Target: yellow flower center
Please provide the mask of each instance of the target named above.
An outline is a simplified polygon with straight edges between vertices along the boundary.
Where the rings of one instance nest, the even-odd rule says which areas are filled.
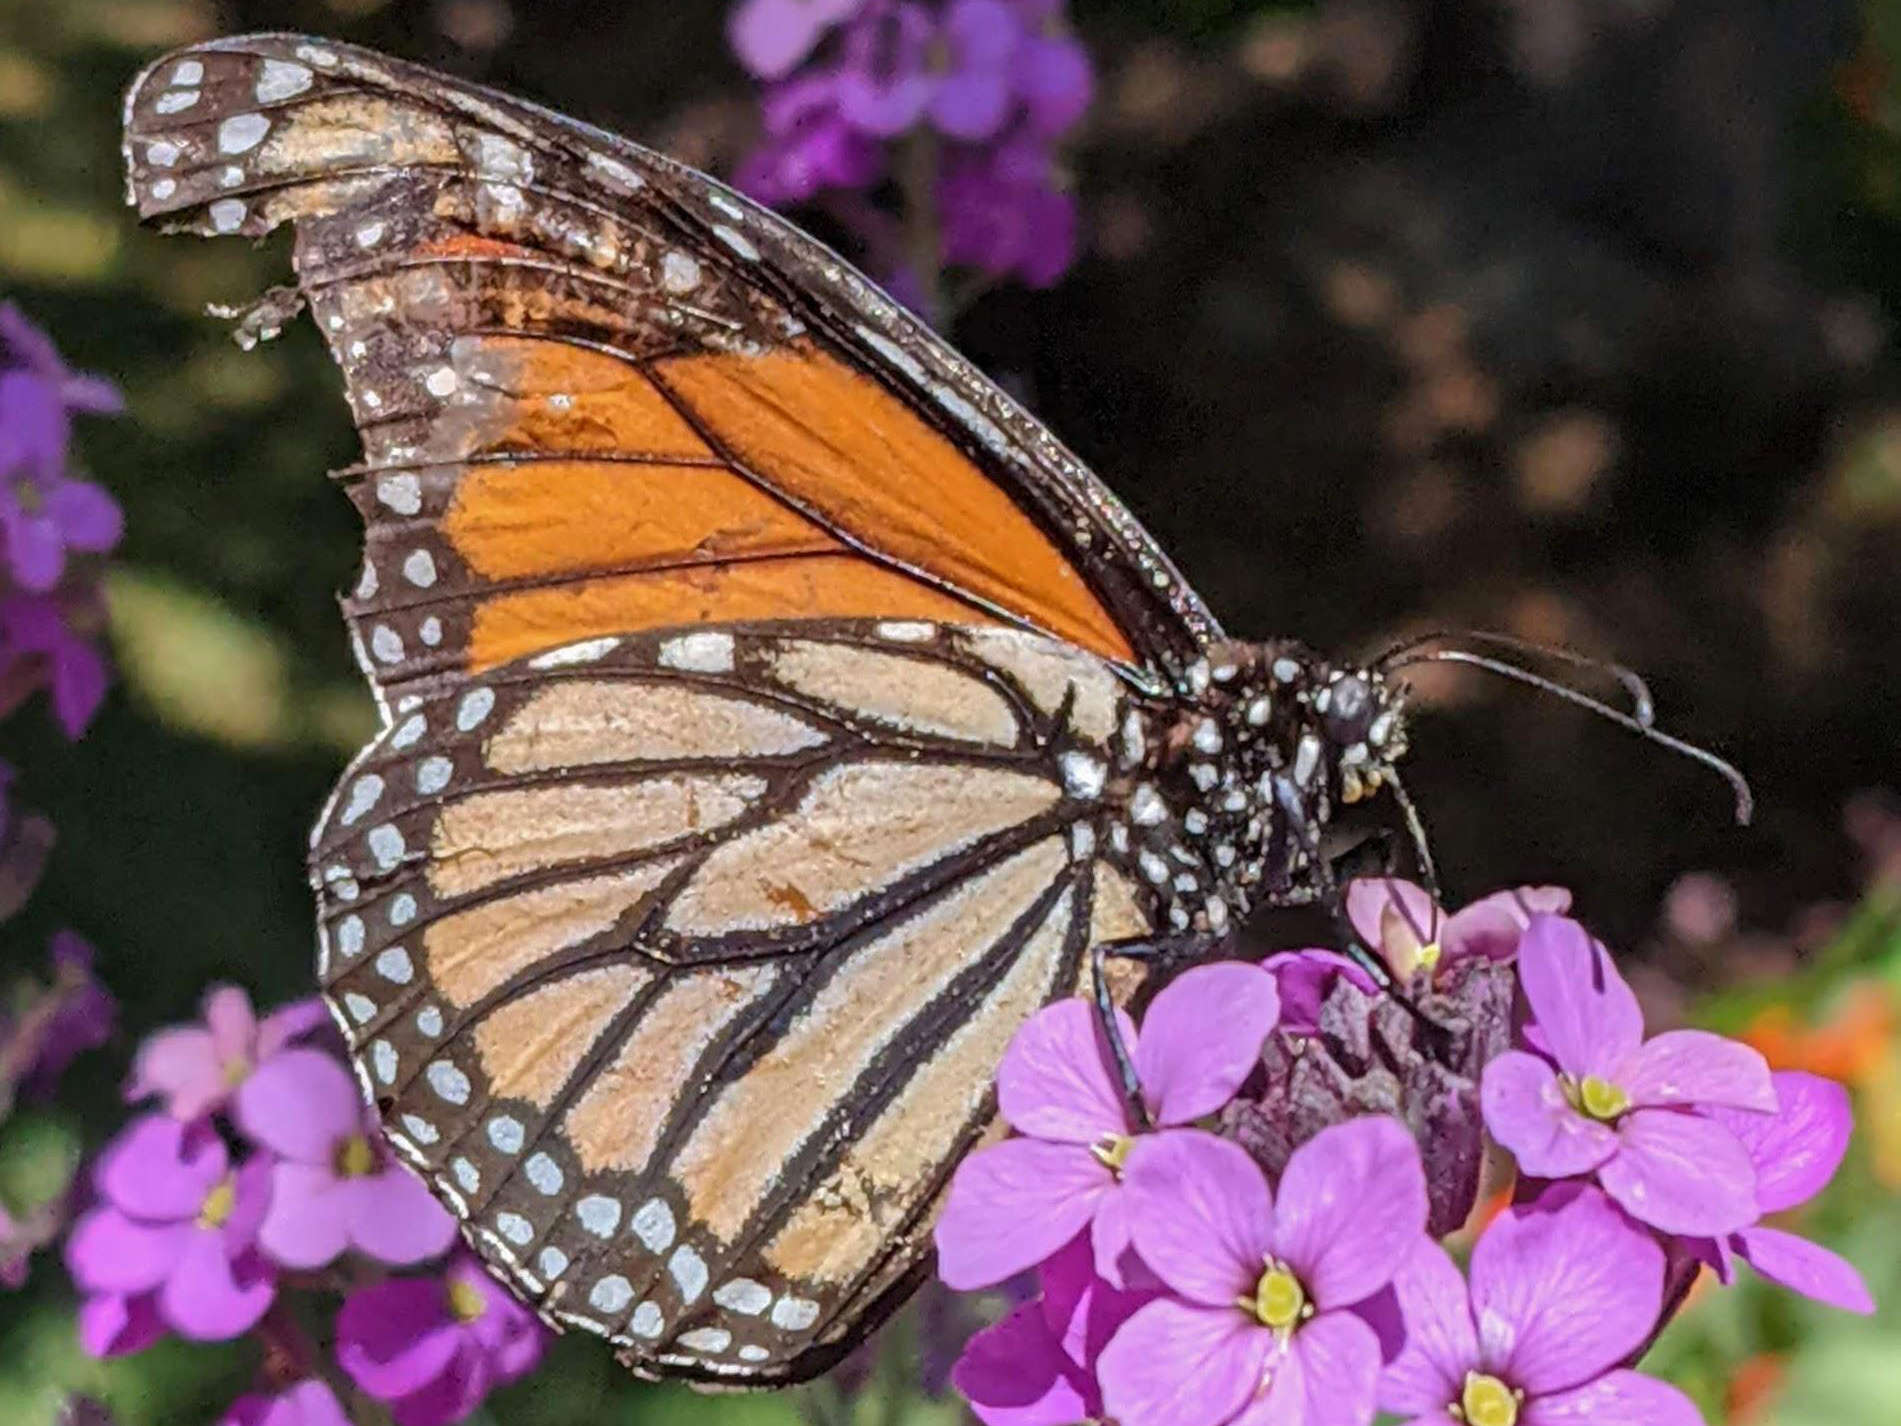
[[[1441,945],[1435,940],[1420,947],[1414,957],[1416,969],[1431,972],[1441,959],[1443,953]]]
[[[1522,1397],[1496,1377],[1476,1372],[1467,1372],[1459,1403],[1450,1408],[1449,1415],[1472,1426],[1516,1426]]]
[[[1620,1117],[1630,1107],[1629,1097],[1620,1087],[1595,1075],[1587,1075],[1578,1083],[1576,1098],[1578,1106],[1586,1115],[1598,1120],[1608,1122]]]
[[[209,1230],[219,1228],[229,1219],[236,1206],[235,1177],[228,1175],[211,1189],[203,1201],[197,1217],[198,1227]]]
[[[1303,1289],[1298,1279],[1283,1266],[1271,1262],[1259,1280],[1252,1300],[1242,1299],[1240,1305],[1252,1313],[1261,1324],[1279,1332],[1288,1332],[1310,1313]]]
[[[252,1067],[247,1057],[240,1055],[226,1063],[223,1070],[223,1080],[227,1088],[235,1088],[244,1082],[251,1072]]]
[[[1134,1142],[1132,1138],[1125,1135],[1105,1134],[1091,1146],[1091,1153],[1116,1175],[1120,1175],[1132,1150]]]
[[[460,1278],[452,1278],[447,1289],[448,1308],[452,1316],[463,1322],[472,1322],[484,1315],[488,1306],[487,1300],[478,1288]]]
[[[335,1169],[339,1176],[349,1178],[368,1176],[376,1166],[374,1150],[365,1136],[357,1134],[344,1139],[338,1144],[335,1156]]]

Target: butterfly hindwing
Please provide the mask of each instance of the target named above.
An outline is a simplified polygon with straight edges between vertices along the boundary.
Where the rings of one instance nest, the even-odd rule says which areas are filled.
[[[917,1269],[949,1170],[992,1123],[991,1076],[1009,1036],[1035,1008],[1086,983],[1090,944],[1152,933],[1152,901],[1109,857],[1104,790],[1139,702],[1109,666],[1055,641],[1020,632],[899,621],[714,626],[603,639],[500,668],[414,705],[350,769],[318,829],[311,862],[321,901],[324,982],[394,1142],[468,1222],[479,1247],[557,1322],[610,1336],[638,1369],[729,1380],[786,1381],[820,1370],[858,1338],[873,1302]]]

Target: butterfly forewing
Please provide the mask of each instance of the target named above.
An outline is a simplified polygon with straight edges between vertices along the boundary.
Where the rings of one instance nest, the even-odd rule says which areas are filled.
[[[947,1171],[992,1122],[991,1076],[1008,1038],[1034,1008],[1085,983],[1089,945],[1153,931],[1145,897],[1106,860],[1101,792],[1132,697],[1106,664],[1034,634],[886,622],[720,626],[598,640],[482,674],[459,691],[423,697],[359,758],[317,830],[312,859],[320,891],[324,981],[395,1143],[469,1222],[478,1244],[559,1322],[610,1336],[640,1365],[712,1376],[798,1377],[831,1361],[871,1302],[917,1265]]]
[[[1114,497],[1015,405],[822,247],[712,181],[643,150],[530,106],[357,50],[281,36],[206,45],[155,64],[127,99],[130,191],[144,215],[204,232],[256,235],[293,221],[299,286],[342,368],[367,459],[346,476],[368,524],[368,562],[349,613],[373,681],[394,694],[582,636],[703,620],[801,616],[932,618],[1038,627],[1142,673],[1192,658],[1214,622]]]

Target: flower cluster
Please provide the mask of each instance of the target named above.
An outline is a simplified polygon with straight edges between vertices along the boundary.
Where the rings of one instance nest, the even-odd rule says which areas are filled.
[[[955,1289],[988,1288],[1035,1269],[1039,1293],[970,1341],[952,1379],[989,1426],[1050,1426],[1094,1417],[1126,1426],[1362,1426],[1383,1410],[1425,1426],[1543,1426],[1591,1418],[1643,1426],[1695,1426],[1697,1410],[1677,1389],[1631,1369],[1701,1263],[1729,1282],[1738,1258],[1785,1287],[1857,1312],[1873,1308],[1856,1270],[1824,1249],[1759,1220],[1811,1198],[1836,1171],[1851,1127],[1845,1094],[1812,1075],[1772,1074],[1752,1049],[1701,1031],[1670,1031],[1647,1039],[1636,1001],[1605,949],[1571,918],[1566,892],[1522,887],[1447,916],[1419,888],[1387,880],[1355,885],[1347,907],[1359,935],[1382,956],[1418,1016],[1376,994],[1374,980],[1348,958],[1320,950],[1191,968],[1155,995],[1140,1025],[1119,1014],[1116,1027],[1138,1082],[1125,1091],[1107,1030],[1085,1002],[1062,1002],[1035,1015],[1014,1040],[998,1073],[998,1106],[1016,1136],[972,1155],[958,1171],[937,1234],[940,1276]],[[1447,1136],[1481,1142],[1484,1131],[1514,1154],[1521,1174],[1515,1202],[1483,1228],[1464,1273],[1436,1240],[1468,1217],[1477,1191],[1462,1173],[1433,1178]],[[1513,1030],[1513,981],[1531,1014]]]
[[[258,1331],[267,1343],[272,1391],[244,1397],[228,1413],[231,1424],[343,1422],[319,1352],[303,1338],[296,1315],[275,1310],[284,1291],[349,1291],[336,1318],[334,1361],[360,1391],[389,1404],[398,1426],[446,1426],[471,1414],[492,1388],[531,1371],[545,1348],[544,1329],[467,1257],[459,1254],[432,1276],[385,1278],[381,1268],[419,1266],[450,1253],[456,1225],[416,1177],[394,1162],[347,1069],[321,1038],[327,1021],[318,1002],[296,1002],[259,1019],[244,991],[225,985],[206,995],[202,1023],[161,1030],[140,1047],[125,1091],[129,1101],[159,1101],[127,1126],[93,1165],[93,1206],[78,1219],[66,1243],[67,1268],[84,1295],[79,1317],[81,1344],[99,1357],[139,1351],[169,1332],[194,1340],[223,1340]]]
[[[0,303],[0,555],[0,711],[15,706],[38,688],[48,689],[57,721],[71,738],[79,736],[92,719],[106,686],[106,664],[93,643],[101,612],[95,570],[82,558],[110,552],[122,536],[120,508],[102,487],[72,475],[70,441],[74,414],[111,414],[123,409],[118,391],[103,379],[69,371],[51,340],[10,303]]]
[[[1094,82],[1088,53],[1065,27],[1063,0],[742,0],[731,13],[728,35],[743,65],[767,86],[762,99],[763,139],[738,173],[738,184],[763,202],[782,206],[865,193],[896,177],[907,209],[898,225],[887,225],[865,204],[838,202],[834,211],[872,245],[874,264],[900,288],[934,282],[943,264],[973,267],[992,279],[1014,278],[1034,287],[1052,285],[1073,261],[1077,237],[1075,202],[1061,184],[1056,146],[1088,109]]]

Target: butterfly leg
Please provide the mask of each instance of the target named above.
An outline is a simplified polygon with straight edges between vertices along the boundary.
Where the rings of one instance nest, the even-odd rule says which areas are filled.
[[[1133,1123],[1144,1130],[1152,1126],[1130,1050],[1123,1039],[1114,1014],[1115,1007],[1105,964],[1109,957],[1162,964],[1186,955],[1199,960],[1220,938],[1204,934],[1191,934],[1181,936],[1102,943],[1091,948],[1093,995],[1099,1023],[1103,1031]]]

